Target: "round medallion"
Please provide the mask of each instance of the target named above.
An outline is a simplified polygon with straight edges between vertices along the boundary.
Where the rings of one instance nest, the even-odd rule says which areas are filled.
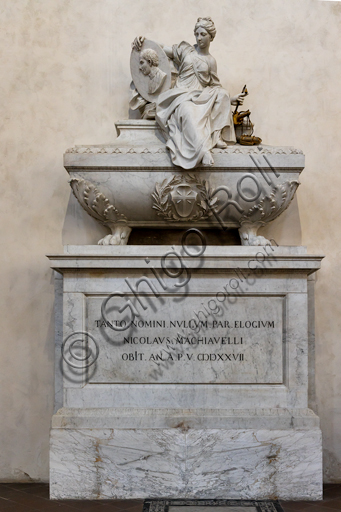
[[[130,63],[132,79],[139,94],[146,100],[150,102],[155,102],[160,93],[169,89],[171,84],[171,67],[167,56],[158,44],[149,40],[145,40],[140,51],[133,49],[131,55]]]

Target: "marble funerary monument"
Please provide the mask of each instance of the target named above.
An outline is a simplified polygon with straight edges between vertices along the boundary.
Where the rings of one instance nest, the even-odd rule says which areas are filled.
[[[231,97],[219,82],[216,61],[208,51],[216,33],[211,18],[199,18],[194,28],[196,46],[185,42],[169,47],[138,37],[133,44],[131,63],[132,82],[130,107],[142,117],[116,123],[118,140],[107,146],[77,146],[67,151],[64,160],[74,195],[83,209],[111,232],[92,246],[66,245],[63,254],[49,256],[56,278],[56,412],[52,419],[50,457],[50,486],[52,498],[241,498],[320,499],[322,491],[322,443],[314,392],[314,274],[320,267],[322,256],[309,255],[304,247],[282,246],[259,235],[257,230],[278,216],[291,204],[304,166],[304,156],[298,148],[261,145],[250,129],[249,112],[237,113],[248,91]],[[147,228],[157,233],[179,230],[178,243],[165,245],[133,245],[128,241],[133,229],[141,233]],[[240,245],[210,245],[210,231],[225,234],[229,228],[239,229]]]

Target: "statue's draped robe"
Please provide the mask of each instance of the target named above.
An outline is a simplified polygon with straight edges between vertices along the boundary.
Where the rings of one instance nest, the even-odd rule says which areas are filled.
[[[160,94],[157,102],[156,119],[161,127],[168,135],[167,146],[170,150],[171,158],[173,163],[186,169],[193,168],[200,163],[205,153],[215,146],[220,136],[225,142],[236,142],[229,93],[222,88],[216,73],[211,70],[209,62],[205,57],[198,54],[193,46],[185,42],[173,46],[173,58],[179,69],[179,74],[174,88]]]

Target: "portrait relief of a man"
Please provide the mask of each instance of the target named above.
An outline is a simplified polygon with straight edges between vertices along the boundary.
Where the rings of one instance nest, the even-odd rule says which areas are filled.
[[[139,63],[139,69],[141,73],[149,78],[148,91],[149,94],[154,94],[160,90],[163,85],[167,75],[158,67],[159,63],[159,59],[157,54],[154,50],[150,49],[146,49],[141,52]]]

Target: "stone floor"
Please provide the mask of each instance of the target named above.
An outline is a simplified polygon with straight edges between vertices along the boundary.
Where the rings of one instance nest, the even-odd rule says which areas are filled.
[[[142,512],[143,500],[102,500],[96,501],[66,500],[60,501],[56,500],[50,501],[49,497],[48,484],[0,484],[0,512],[38,512],[75,512],[79,511],[86,512]],[[324,486],[324,500],[318,502],[304,501],[288,502],[280,501],[285,512],[306,512],[310,511],[315,512],[332,512],[336,510],[341,510],[341,484],[329,484]]]

